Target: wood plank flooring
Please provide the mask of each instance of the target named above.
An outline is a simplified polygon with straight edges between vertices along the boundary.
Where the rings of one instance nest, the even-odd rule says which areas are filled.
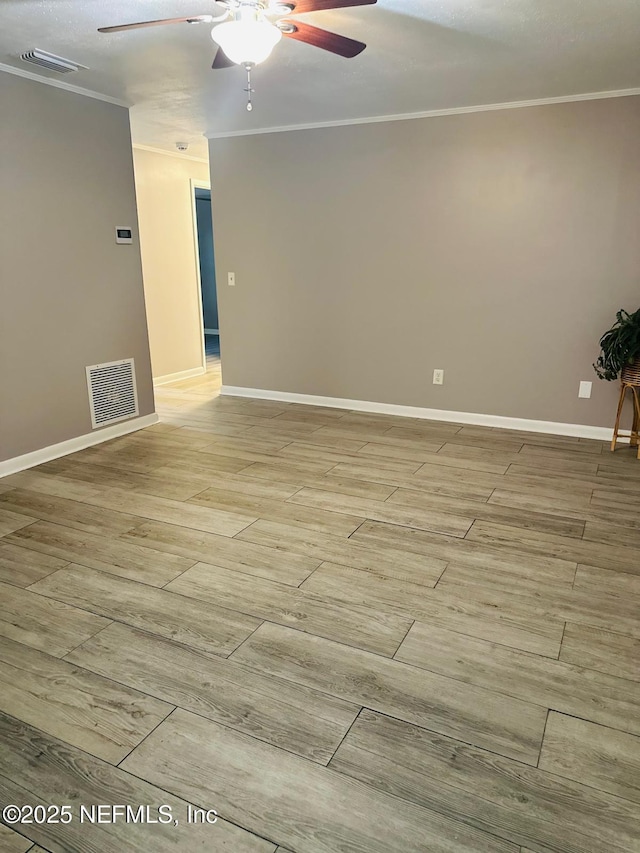
[[[0,823],[0,853],[26,853],[26,851],[33,851],[38,849],[33,847],[30,840],[22,836]]]
[[[68,824],[0,824],[0,853],[193,853],[635,853],[640,847],[640,465],[630,447],[611,454],[603,442],[267,401],[219,397],[219,360],[208,374],[157,390],[161,424],[0,480],[0,799],[3,805],[70,804],[75,818]],[[177,824],[135,822],[80,823],[80,805],[170,805]],[[190,808],[218,810],[216,823],[187,823]]]

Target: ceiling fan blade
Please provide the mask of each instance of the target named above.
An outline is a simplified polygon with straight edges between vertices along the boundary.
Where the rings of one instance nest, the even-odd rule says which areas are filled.
[[[229,59],[220,47],[217,52],[211,67],[216,70],[218,69],[230,67],[235,65],[236,63]]]
[[[352,58],[358,55],[366,48],[366,44],[301,22],[283,21],[282,36],[304,42],[346,58]]]
[[[98,32],[105,33],[120,32],[135,29],[171,24],[184,23],[211,23],[214,17],[210,15],[195,15],[197,16],[175,18],[155,20],[115,26],[98,28]]]
[[[288,14],[300,14],[310,12],[335,9],[360,6],[376,4],[377,0],[289,0],[284,0],[285,5],[294,6],[293,10]]]

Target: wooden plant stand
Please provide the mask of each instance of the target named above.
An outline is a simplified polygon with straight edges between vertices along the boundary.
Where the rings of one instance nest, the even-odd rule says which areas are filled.
[[[619,427],[623,406],[627,391],[631,392],[633,408],[633,420],[631,430],[629,434],[630,444],[638,447],[638,459],[640,459],[640,359],[636,359],[635,363],[625,366],[621,375],[621,389],[613,435],[611,450],[615,451],[618,437],[620,433]]]

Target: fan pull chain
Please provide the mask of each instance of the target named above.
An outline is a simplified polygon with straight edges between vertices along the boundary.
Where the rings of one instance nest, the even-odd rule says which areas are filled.
[[[253,107],[251,96],[255,90],[251,87],[251,71],[252,65],[248,62],[245,66],[247,73],[247,86],[244,90],[247,94],[247,111],[252,111]]]

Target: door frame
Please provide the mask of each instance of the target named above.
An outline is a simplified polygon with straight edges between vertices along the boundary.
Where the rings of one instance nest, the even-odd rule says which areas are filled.
[[[200,263],[198,233],[197,213],[196,206],[196,189],[205,189],[211,191],[211,187],[210,182],[189,178],[192,215],[192,221],[197,292],[197,300],[199,316],[198,317],[200,333],[201,355],[201,360],[203,373],[206,373],[206,359],[202,288],[200,270]]]

